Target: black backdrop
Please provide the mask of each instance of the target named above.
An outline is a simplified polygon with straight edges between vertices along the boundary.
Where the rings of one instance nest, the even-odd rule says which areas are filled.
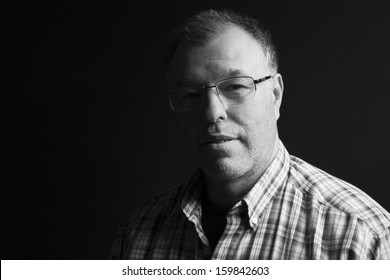
[[[313,1],[288,3],[260,1],[216,1],[207,4],[182,1],[151,2],[147,1],[110,1],[104,6],[91,1],[68,2],[61,4],[15,4],[2,9],[3,48],[6,60],[2,96],[2,111],[7,113],[2,126],[7,141],[2,147],[2,205],[3,210],[1,259],[106,259],[119,225],[142,201],[173,186],[188,176],[193,169],[193,163],[187,159],[165,96],[166,90],[162,65],[169,30],[179,21],[203,8],[231,8],[258,18],[271,30],[280,52],[281,70],[286,85],[279,124],[280,136],[290,153],[358,186],[389,210],[390,149],[389,120],[390,90],[388,70],[390,63],[390,21],[384,1]]]

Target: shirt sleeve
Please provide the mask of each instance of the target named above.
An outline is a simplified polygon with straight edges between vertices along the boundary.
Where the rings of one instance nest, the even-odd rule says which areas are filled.
[[[382,260],[390,260],[390,232],[387,232],[384,236],[379,239],[377,249],[377,253],[375,259]]]
[[[114,241],[112,245],[111,250],[109,257],[110,260],[119,260],[124,259],[124,251],[126,247],[126,242],[128,242],[128,238],[126,238],[127,232],[127,227],[124,223],[120,228],[115,237]]]

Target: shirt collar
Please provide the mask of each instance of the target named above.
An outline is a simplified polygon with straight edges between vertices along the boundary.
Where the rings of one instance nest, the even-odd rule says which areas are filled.
[[[243,197],[242,201],[244,201],[247,206],[247,208],[250,226],[255,230],[256,229],[262,213],[267,206],[273,199],[276,194],[281,187],[285,185],[290,165],[290,156],[287,151],[282,142],[280,140],[279,149],[277,154],[271,163],[263,174],[259,180],[249,192]]]
[[[280,188],[285,185],[290,165],[290,156],[282,142],[280,141],[278,153],[261,177],[251,190],[243,197],[243,199],[231,208],[242,209],[244,205],[247,210],[250,225],[255,231],[263,211],[272,200],[275,195]],[[181,202],[181,206],[184,213],[190,221],[195,222],[200,219],[201,213],[201,193],[204,186],[203,176],[201,170],[197,170],[190,180],[187,184],[185,193]]]
[[[181,202],[181,207],[184,213],[190,221],[194,222],[200,218],[201,212],[201,193],[204,186],[203,176],[201,171],[199,168],[194,174],[190,180],[185,187],[185,192],[183,198]]]

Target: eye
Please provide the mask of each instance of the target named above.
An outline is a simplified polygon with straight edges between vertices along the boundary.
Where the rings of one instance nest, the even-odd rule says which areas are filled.
[[[195,105],[202,101],[202,94],[196,91],[192,91],[190,92],[186,92],[182,94],[180,100],[181,106],[197,106]]]
[[[201,94],[198,92],[191,92],[183,94],[182,99],[183,100],[191,100],[196,99],[201,97]]]
[[[243,84],[235,83],[236,84],[232,84],[226,85],[223,89],[223,91],[236,91],[244,89],[245,89],[249,88]]]

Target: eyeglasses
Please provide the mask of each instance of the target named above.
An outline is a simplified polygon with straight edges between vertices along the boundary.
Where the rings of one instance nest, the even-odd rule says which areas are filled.
[[[256,91],[256,84],[260,83],[274,77],[270,75],[256,80],[249,76],[242,76],[229,78],[218,81],[212,86],[188,86],[176,88],[169,92],[168,96],[171,107],[174,111],[187,111],[195,109],[201,105],[205,98],[205,89],[216,87],[216,93],[222,102],[226,103],[227,106],[234,106],[240,104],[254,96]]]

